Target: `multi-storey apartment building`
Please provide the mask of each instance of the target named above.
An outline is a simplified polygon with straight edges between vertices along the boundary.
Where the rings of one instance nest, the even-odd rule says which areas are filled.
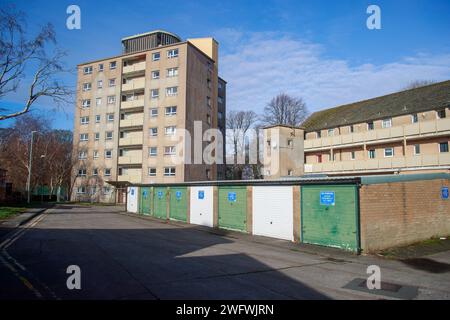
[[[74,174],[75,184],[72,198],[79,200],[122,201],[122,197],[106,181],[127,181],[133,183],[170,183],[216,179],[222,172],[221,165],[200,163],[187,158],[194,155],[194,131],[201,135],[210,128],[225,128],[226,82],[218,76],[218,43],[212,38],[201,38],[182,41],[180,37],[168,32],[158,30],[122,39],[123,54],[109,58],[78,64],[78,86],[74,133],[74,151],[78,161]],[[179,134],[185,130],[191,135],[191,140]]]
[[[314,113],[303,123],[301,128],[291,128],[280,126],[268,127],[265,131],[265,155],[268,159],[264,173],[266,178],[277,178],[287,176],[298,176],[306,174],[350,175],[380,174],[417,172],[450,171],[450,154],[449,150],[450,132],[450,81],[438,83],[321,111]],[[277,147],[274,151],[274,143]]]

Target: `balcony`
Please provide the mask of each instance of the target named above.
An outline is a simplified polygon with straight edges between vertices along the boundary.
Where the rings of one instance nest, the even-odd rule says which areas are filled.
[[[143,126],[144,119],[143,121],[143,119],[144,117],[142,112],[141,116],[134,117],[130,117],[129,119],[120,120],[120,127],[128,127]]]
[[[366,144],[386,142],[406,139],[407,140],[422,137],[450,134],[450,118],[445,118],[443,119],[439,119],[401,126],[397,126],[389,128],[377,129],[365,132],[360,132],[340,135],[315,139],[308,139],[304,141],[304,147],[306,151],[312,151],[310,149],[325,149],[333,147],[338,148],[349,147]]]
[[[126,152],[124,156],[119,156],[118,160],[118,164],[121,165],[140,164],[142,163],[142,150],[130,150]]]
[[[122,175],[118,176],[117,180],[120,181],[126,181],[134,183],[141,183],[141,175],[140,173],[138,174],[132,174]]]
[[[144,99],[134,99],[136,100],[122,101],[121,104],[121,109],[128,109],[139,108],[144,107]]]
[[[146,66],[146,62],[144,61],[140,61],[123,67],[123,71],[122,72],[123,74],[130,73],[140,72],[145,71]]]
[[[371,159],[360,161],[355,160],[353,161],[339,161],[309,164],[305,164],[304,167],[305,173],[349,172],[354,171],[379,170],[383,170],[418,167],[443,166],[450,166],[450,153],[442,153],[438,154],[422,155],[406,157],[399,157],[375,159]]]
[[[142,132],[140,132],[139,135],[132,135],[124,138],[120,138],[119,141],[119,146],[125,146],[138,145],[142,145],[143,143],[143,139]]]
[[[135,78],[132,80],[127,81],[127,83],[123,84],[122,85],[122,91],[128,91],[144,89],[145,87],[145,77],[141,77],[139,78]]]

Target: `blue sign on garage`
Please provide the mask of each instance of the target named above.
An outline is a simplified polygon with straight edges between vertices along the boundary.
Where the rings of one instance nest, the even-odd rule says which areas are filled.
[[[331,191],[321,191],[320,194],[320,204],[323,205],[334,206],[335,204],[335,192]]]
[[[449,199],[449,188],[447,187],[442,187],[441,191],[441,195],[442,199],[447,200]]]
[[[147,191],[145,191],[147,190],[143,191],[143,195],[144,199],[147,199]]]
[[[182,195],[181,191],[176,191],[176,196],[177,200],[180,200],[182,196]]]
[[[158,191],[158,198],[161,199],[163,198],[163,192],[162,191]]]
[[[228,192],[228,201],[231,202],[236,202],[236,192]]]
[[[198,193],[198,199],[203,200],[205,196],[204,190],[199,190]]]

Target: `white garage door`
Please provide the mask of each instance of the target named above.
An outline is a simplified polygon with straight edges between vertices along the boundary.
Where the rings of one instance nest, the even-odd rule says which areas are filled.
[[[253,234],[293,241],[293,188],[289,186],[253,186]]]
[[[138,211],[138,188],[136,187],[128,187],[127,192],[127,211],[130,212],[137,213]]]
[[[206,226],[213,227],[213,187],[191,187],[190,194],[190,223],[193,224],[202,225]]]

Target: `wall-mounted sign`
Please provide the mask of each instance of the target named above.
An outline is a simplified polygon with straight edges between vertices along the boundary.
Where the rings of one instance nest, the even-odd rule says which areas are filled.
[[[442,187],[441,191],[441,195],[442,199],[447,200],[449,199],[449,188],[447,187]]]
[[[157,195],[158,193],[158,198],[161,199],[163,198],[163,192],[162,191],[158,191]]]
[[[182,195],[181,191],[176,191],[176,198],[177,200],[181,200]]]
[[[134,193],[134,189],[131,189],[131,194],[133,197]]]
[[[198,199],[203,200],[205,196],[204,190],[199,190],[198,193]]]
[[[236,202],[237,196],[236,197],[236,192],[228,192],[228,201],[231,202]]]
[[[147,190],[143,191],[143,195],[144,199],[147,199],[147,191],[145,191]]]
[[[335,204],[335,192],[331,191],[321,191],[320,194],[320,203],[321,205],[334,206]]]

